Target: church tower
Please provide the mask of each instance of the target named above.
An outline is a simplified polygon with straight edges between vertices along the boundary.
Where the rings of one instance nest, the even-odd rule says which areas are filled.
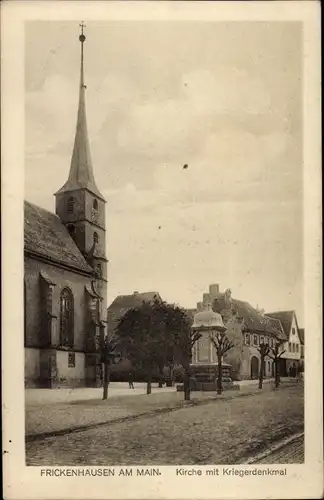
[[[69,176],[62,188],[55,193],[56,201],[56,213],[67,228],[71,236],[88,263],[94,270],[94,285],[98,294],[102,299],[102,306],[101,317],[105,313],[107,297],[107,261],[105,253],[106,245],[105,206],[106,201],[97,186],[95,181],[90,151],[87,127],[85,99],[86,86],[84,79],[84,45],[86,38],[83,31],[85,26],[82,22],[79,39],[81,46],[81,64],[78,111],[75,137]]]

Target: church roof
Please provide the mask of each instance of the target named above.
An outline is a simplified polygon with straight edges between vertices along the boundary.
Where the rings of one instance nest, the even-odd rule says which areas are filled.
[[[88,136],[86,115],[85,92],[83,58],[83,48],[85,37],[83,33],[80,37],[81,47],[81,69],[79,95],[79,99],[77,119],[75,139],[74,144],[69,176],[67,181],[62,188],[57,191],[56,195],[63,193],[80,189],[86,189],[91,192],[104,201],[106,201],[96,185],[94,176]]]
[[[93,269],[87,264],[83,256],[61,221],[55,214],[25,200],[24,205],[24,247],[26,251],[48,259],[58,264],[62,264],[86,272],[93,273]]]

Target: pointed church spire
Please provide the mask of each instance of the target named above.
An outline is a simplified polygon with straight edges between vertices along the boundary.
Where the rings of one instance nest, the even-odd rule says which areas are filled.
[[[55,194],[58,194],[83,188],[88,190],[104,201],[104,198],[97,188],[94,177],[90,150],[87,127],[85,99],[85,94],[86,86],[84,82],[84,43],[86,39],[84,32],[85,25],[82,22],[79,26],[81,27],[81,33],[79,37],[81,45],[81,65],[80,78],[79,99],[77,121],[75,138],[69,176],[68,180],[60,190]]]

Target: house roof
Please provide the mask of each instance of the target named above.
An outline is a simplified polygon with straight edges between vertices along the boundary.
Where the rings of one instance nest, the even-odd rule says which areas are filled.
[[[108,310],[115,309],[119,309],[117,310],[124,309],[128,309],[138,307],[144,302],[149,302],[153,301],[155,297],[161,300],[161,298],[158,292],[146,292],[142,293],[136,292],[130,295],[120,295],[115,298],[108,308]]]
[[[244,321],[244,325],[246,329],[251,332],[263,333],[274,336],[278,337],[282,336],[282,330],[278,327],[279,325],[272,323],[267,317],[263,315],[256,309],[251,306],[248,302],[232,298],[231,301],[231,307]],[[220,294],[214,301],[213,308],[219,312],[224,309],[226,309],[225,299],[224,294]]]
[[[281,334],[277,337],[282,340],[286,340],[286,336],[284,331],[280,320],[270,317],[266,316],[274,328],[275,327],[280,333]]]
[[[128,310],[141,306],[143,302],[152,302],[156,298],[162,300],[158,292],[146,292],[142,293],[136,292],[130,295],[120,295],[115,298],[108,308],[107,313],[108,331],[113,332],[116,328],[120,319],[125,315]]]
[[[286,340],[288,340],[290,334],[292,323],[295,313],[294,311],[276,311],[278,312],[266,313],[268,317],[279,320],[281,322],[285,336]]]
[[[301,343],[304,344],[304,338],[305,332],[304,328],[300,328],[302,329],[299,329],[299,335]]]
[[[193,320],[194,317],[197,312],[198,312],[197,309],[193,309],[194,308],[190,309],[187,309],[185,310],[188,316]]]
[[[69,234],[66,228],[58,217],[54,214],[40,207],[29,202],[24,201],[24,250],[48,259],[58,264],[62,264],[80,270],[84,272],[93,273],[93,269],[88,264],[75,243]]]

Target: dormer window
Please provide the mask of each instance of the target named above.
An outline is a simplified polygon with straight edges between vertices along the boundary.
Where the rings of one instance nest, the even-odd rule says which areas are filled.
[[[73,197],[72,196],[68,198],[67,205],[67,210],[68,214],[72,214],[74,211],[74,205],[75,201]]]
[[[99,236],[97,232],[94,232],[93,237],[93,241],[94,243],[98,243],[99,241]]]

